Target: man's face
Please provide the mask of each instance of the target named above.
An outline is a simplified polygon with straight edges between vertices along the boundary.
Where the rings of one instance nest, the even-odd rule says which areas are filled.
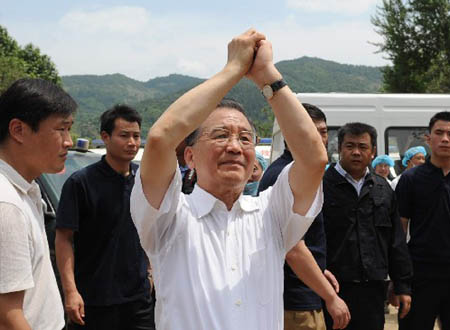
[[[130,122],[122,118],[117,118],[111,135],[105,132],[102,132],[102,138],[106,146],[107,154],[114,159],[120,161],[129,162],[133,160],[138,151],[141,141],[139,124],[136,122]]]
[[[30,171],[29,175],[34,178],[43,173],[57,173],[64,169],[64,164],[68,154],[68,150],[73,144],[70,134],[70,130],[73,123],[73,118],[71,114],[69,117],[52,116],[40,122],[38,131],[34,132],[30,129],[24,141],[27,149],[27,153],[30,157],[30,165],[34,169]]]
[[[427,142],[431,149],[433,156],[441,158],[450,158],[450,121],[437,120],[433,126],[430,134],[426,136]]]
[[[202,125],[200,129],[199,137],[193,146],[186,148],[185,157],[188,165],[196,170],[199,185],[203,188],[213,193],[219,187],[223,187],[227,186],[232,189],[236,188],[243,189],[251,175],[255,164],[255,149],[252,141],[248,144],[241,144],[238,140],[247,141],[243,138],[249,134],[253,134],[252,129],[248,121],[242,113],[234,109],[226,108],[214,110]],[[223,135],[229,137],[225,143],[219,143],[211,135],[221,131],[228,132]]]
[[[375,152],[374,148],[372,147],[370,135],[367,133],[360,135],[353,135],[347,134],[345,135],[339,150],[340,156],[340,164],[350,175],[356,179],[358,179],[364,176],[366,169],[372,160]]]
[[[375,173],[385,178],[387,178],[389,174],[390,170],[390,166],[388,164],[384,163],[379,163],[375,168]]]
[[[322,120],[318,121],[314,120],[313,121],[321,137],[323,143],[326,149],[328,148],[328,129],[325,121]]]
[[[416,153],[408,162],[408,168],[414,167],[422,164],[425,163],[425,155],[422,153]]]

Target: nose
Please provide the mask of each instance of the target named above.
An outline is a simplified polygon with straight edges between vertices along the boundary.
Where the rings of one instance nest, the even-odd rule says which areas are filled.
[[[73,141],[71,136],[69,132],[67,132],[67,133],[64,137],[63,144],[64,148],[69,148],[73,147]]]
[[[234,135],[231,135],[228,140],[226,146],[226,150],[230,152],[237,153],[241,153],[242,151],[242,147],[239,141],[239,137]]]

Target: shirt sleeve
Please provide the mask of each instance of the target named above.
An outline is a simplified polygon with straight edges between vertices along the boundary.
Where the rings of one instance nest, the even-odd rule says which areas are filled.
[[[408,173],[403,173],[400,178],[395,189],[396,196],[398,205],[398,209],[400,217],[410,219],[411,215],[412,199],[411,195],[412,191],[410,185],[410,179]]]
[[[271,218],[277,224],[273,228],[281,233],[282,243],[286,252],[288,251],[303,238],[306,232],[315,218],[320,213],[323,202],[323,198],[322,183],[318,189],[314,200],[309,209],[304,216],[298,214],[293,211],[294,197],[289,182],[289,172],[293,163],[291,163],[284,168],[273,187],[261,193],[262,198],[267,200],[267,212],[269,212]]]
[[[58,206],[56,217],[56,227],[59,228],[70,229],[76,231],[79,229],[80,207],[81,207],[80,202],[81,200],[79,183],[71,176],[64,184],[62,190]]]
[[[0,203],[0,294],[21,291],[34,287],[34,283],[32,269],[32,252],[29,235],[29,226],[27,226],[27,220],[24,215],[17,206],[7,203]]]
[[[179,224],[176,220],[178,206],[181,204],[180,200],[183,196],[181,191],[182,185],[182,180],[180,171],[176,170],[171,182],[165,194],[159,209],[153,208],[149,203],[143,192],[142,182],[139,169],[136,174],[135,184],[131,193],[130,208],[131,215],[140,239],[141,245],[147,254],[158,254],[163,247],[168,245],[171,240],[176,236]]]

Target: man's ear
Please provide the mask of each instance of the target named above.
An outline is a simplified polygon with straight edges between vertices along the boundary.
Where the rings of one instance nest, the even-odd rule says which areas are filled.
[[[374,159],[377,152],[377,148],[375,145],[373,148],[372,157],[370,158]]]
[[[31,131],[31,127],[24,122],[16,118],[13,118],[9,123],[9,134],[12,139],[19,143],[23,144],[25,140],[26,135]]]
[[[193,147],[191,146],[186,146],[185,150],[184,151],[184,155],[185,161],[189,168],[191,169],[195,169],[195,163],[194,158]]]
[[[106,145],[108,144],[110,139],[110,135],[105,131],[102,131],[100,134],[101,138],[105,144]]]

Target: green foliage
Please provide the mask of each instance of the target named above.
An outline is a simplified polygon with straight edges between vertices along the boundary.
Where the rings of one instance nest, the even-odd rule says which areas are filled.
[[[39,49],[31,44],[26,45],[22,48],[18,44],[8,33],[4,27],[0,26],[0,93],[8,87],[11,83],[20,78],[26,77],[41,78],[60,84],[61,80],[55,66],[47,55],[41,54]]]
[[[384,38],[383,42],[376,44],[381,52],[385,53],[388,59],[392,61],[393,66],[388,66],[383,69],[383,89],[389,92],[409,92],[414,93],[435,92],[448,93],[450,78],[449,70],[450,62],[450,0],[383,0],[382,4],[378,9],[376,16],[372,18],[372,22],[375,26],[377,32]]]
[[[160,77],[144,82],[137,81],[120,74],[99,76],[70,76],[62,78],[64,88],[69,92],[79,104],[79,108],[74,127],[81,137],[88,138],[94,138],[99,137],[99,118],[101,113],[116,103],[125,103],[134,106],[143,116],[142,136],[146,136],[149,129],[166,108],[185,92],[204,81],[203,79],[175,74],[164,77]],[[280,62],[276,65],[294,92],[361,92],[374,93],[380,90],[382,75],[379,68],[363,66],[346,65],[314,58],[304,57],[296,60]],[[244,78],[230,90],[226,97],[240,102],[256,126],[259,136],[264,137],[271,136],[273,121],[273,113],[258,88],[250,81]]]

